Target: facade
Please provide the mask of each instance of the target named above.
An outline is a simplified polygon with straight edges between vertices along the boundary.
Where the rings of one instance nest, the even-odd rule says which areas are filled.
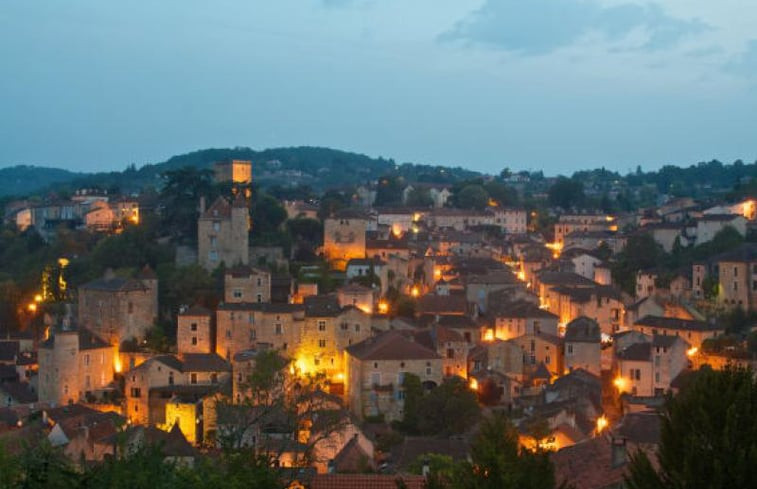
[[[438,385],[442,382],[442,358],[435,352],[407,338],[395,331],[387,331],[345,349],[345,362],[347,366],[346,385],[346,397],[348,406],[353,413],[360,418],[383,416],[386,422],[401,419],[403,415],[404,399],[403,381],[406,374],[410,373],[419,377],[424,386],[430,387]]]
[[[361,259],[366,257],[366,233],[368,229],[370,218],[362,212],[350,210],[344,210],[324,220],[324,241],[323,252],[326,259],[336,270],[345,270],[347,262],[352,259]]]
[[[633,324],[632,328],[641,333],[649,335],[656,335],[680,337],[693,347],[701,349],[701,345],[704,340],[716,337],[724,333],[724,328],[703,321],[682,319],[670,317],[645,316]]]
[[[114,345],[118,345],[125,340],[132,339],[141,340],[153,325],[158,313],[158,280],[154,273],[147,266],[137,278],[124,278],[115,276],[111,271],[106,272],[105,277],[84,284],[78,289],[79,302],[78,306],[79,324],[90,330],[96,335]]]
[[[228,267],[239,265],[247,265],[249,261],[249,212],[245,198],[240,192],[231,204],[223,197],[219,197],[207,210],[203,210],[201,204],[201,214],[198,220],[198,263],[209,271],[215,270],[222,262]]]
[[[578,369],[583,369],[597,376],[601,376],[601,331],[598,323],[590,318],[580,317],[567,324],[565,338],[565,354],[564,352],[565,370],[572,371]]]
[[[687,367],[688,361],[686,353],[689,346],[682,338],[674,336],[661,336],[655,335],[648,341],[633,344],[621,350],[616,352],[616,387],[623,392],[642,397],[660,396],[670,389],[671,382]]]
[[[617,231],[617,226],[613,217],[602,214],[565,214],[560,216],[558,221],[554,227],[554,233],[555,241],[559,246],[564,247],[566,236],[572,233],[577,232],[608,231]],[[588,248],[593,250],[593,247]]]
[[[290,355],[295,346],[299,344],[304,324],[304,306],[299,304],[237,303],[220,303],[216,312],[216,352],[222,357],[230,361],[236,353],[253,348],[259,344],[265,344],[272,348],[281,350],[283,354]]]
[[[213,315],[211,311],[199,306],[194,306],[186,310],[180,312],[178,316],[177,335],[177,346],[179,354],[186,353],[215,353],[215,340],[212,321]]]
[[[53,332],[47,340],[40,344],[38,356],[39,365],[38,394],[40,402],[46,402],[56,405],[64,405],[79,402],[95,395],[96,391],[101,391],[113,381],[115,358],[115,347],[83,328],[74,329],[65,327]]]
[[[556,336],[544,333],[534,333],[521,336],[510,340],[519,346],[523,354],[523,361],[526,368],[534,369],[542,363],[552,376],[558,376],[563,374],[563,339]]]
[[[271,273],[262,269],[245,266],[237,266],[226,270],[224,277],[224,301],[227,303],[256,303],[271,302]]]
[[[709,214],[704,216],[697,220],[696,231],[696,244],[699,245],[710,241],[721,231],[727,227],[732,227],[742,236],[746,236],[746,218],[740,215],[730,214]]]
[[[556,336],[558,332],[558,316],[544,309],[540,308],[534,303],[526,301],[519,301],[510,303],[501,303],[494,305],[488,315],[493,321],[493,337],[500,340],[506,340],[529,334],[534,334],[542,332]]]

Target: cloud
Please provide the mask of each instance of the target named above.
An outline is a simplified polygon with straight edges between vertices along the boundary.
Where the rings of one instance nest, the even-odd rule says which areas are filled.
[[[757,77],[757,40],[752,40],[748,41],[745,51],[738,57],[730,61],[725,67],[728,72],[741,76],[752,77]]]
[[[638,32],[643,33],[643,40],[633,48],[651,51],[669,48],[685,37],[708,29],[707,25],[698,20],[684,20],[670,16],[658,5],[629,3],[613,6],[603,6],[593,0],[487,0],[482,6],[439,37],[439,41],[460,41],[467,44],[484,45],[524,55],[541,55],[576,44],[592,36],[599,35],[601,39],[611,42],[619,42]]]

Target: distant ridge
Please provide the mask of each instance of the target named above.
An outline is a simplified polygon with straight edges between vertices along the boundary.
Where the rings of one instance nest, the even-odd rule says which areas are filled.
[[[103,188],[118,187],[125,192],[133,192],[148,186],[159,188],[162,183],[160,176],[163,172],[189,166],[200,168],[210,168],[213,162],[225,159],[243,159],[253,161],[253,179],[264,186],[277,185],[307,184],[318,190],[366,183],[388,173],[395,171],[397,167],[393,159],[373,158],[362,154],[321,147],[299,147],[276,148],[257,151],[247,147],[203,149],[172,157],[161,163],[147,164],[139,168],[132,164],[122,171],[87,173],[76,173],[60,169],[22,165],[0,169],[0,196],[22,196],[57,189],[69,191],[80,187],[96,186]],[[462,179],[478,177],[480,173],[464,169],[405,163],[398,168],[423,180],[449,184]]]

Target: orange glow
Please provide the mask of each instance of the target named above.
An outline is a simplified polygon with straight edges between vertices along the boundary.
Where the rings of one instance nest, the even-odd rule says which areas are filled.
[[[338,373],[337,373],[335,377],[337,381],[341,382],[344,381],[345,375],[344,377],[344,373],[340,372]]]
[[[34,300],[37,304],[38,303],[42,302],[43,298],[41,294],[37,294],[34,296]]]
[[[693,356],[698,353],[698,349],[697,347],[693,347],[689,349],[688,349],[686,353],[689,357]]]
[[[381,314],[387,314],[389,310],[389,306],[387,302],[381,300],[378,304],[378,312]]]
[[[498,202],[495,200],[491,198],[489,198],[488,205],[490,207],[496,207],[498,206]]]
[[[611,216],[609,215],[605,217],[605,220],[608,222],[613,222],[615,220],[614,216]]]
[[[420,290],[418,286],[416,285],[412,287],[410,292],[412,297],[417,298],[420,294]]]
[[[493,329],[487,329],[485,333],[484,332],[484,336],[483,340],[486,342],[490,342],[494,341],[494,333]]]
[[[433,274],[434,272],[434,278],[435,280],[439,280],[441,278],[442,274],[442,272],[440,268],[435,268]]]
[[[400,225],[401,224],[395,223],[392,226],[392,234],[397,238],[401,237],[402,235],[402,229]]]
[[[31,304],[28,304],[27,309],[31,312],[36,312],[37,310],[37,304],[33,303],[29,303]]]
[[[618,376],[613,382],[614,385],[621,393],[624,392],[627,386],[627,381],[622,376]]]
[[[558,242],[553,242],[555,243],[546,243],[545,246],[553,251],[553,258],[559,258],[563,246],[562,244]]]
[[[306,374],[308,369],[306,363],[304,359],[301,358],[296,361],[296,365],[297,369],[302,374]]]
[[[474,391],[478,391],[478,387],[479,388],[477,380],[475,378],[471,378],[470,381],[469,385],[470,389]]]
[[[519,271],[517,274],[517,278],[521,281],[525,281],[525,275],[524,271]]]
[[[606,415],[603,415],[596,419],[596,433],[599,434],[608,427],[609,423],[609,422],[605,416]]]
[[[120,358],[120,357],[117,353],[114,358],[114,369],[115,373],[121,373],[122,371],[122,364]]]

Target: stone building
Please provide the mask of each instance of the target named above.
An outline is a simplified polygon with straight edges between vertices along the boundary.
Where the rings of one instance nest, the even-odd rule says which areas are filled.
[[[290,355],[294,347],[299,344],[305,318],[305,307],[301,304],[255,303],[220,303],[216,312],[216,353],[230,361],[236,353],[253,348],[259,344],[265,344],[272,348],[280,350],[285,354]]]
[[[224,301],[227,303],[256,303],[271,302],[271,273],[262,269],[245,266],[236,266],[226,270],[224,277]]]
[[[177,337],[177,341],[178,353],[215,353],[215,339],[212,321],[212,312],[204,307],[198,306],[194,306],[190,308],[182,311],[178,314]]]
[[[360,418],[370,417],[382,415],[387,422],[403,418],[404,391],[402,387],[405,375],[410,373],[419,377],[425,388],[433,388],[442,382],[442,358],[435,352],[407,338],[397,331],[388,331],[350,346],[345,351],[345,362],[347,366],[346,379],[347,390],[345,394],[350,410]]]
[[[89,397],[104,389],[113,381],[115,356],[116,352],[113,346],[84,328],[62,327],[54,329],[48,339],[39,345],[38,359],[39,365],[38,390],[39,401],[54,404],[65,404],[76,403]]]
[[[201,266],[209,270],[214,270],[223,262],[226,266],[247,265],[249,261],[249,235],[250,223],[247,202],[243,194],[239,193],[231,205],[224,197],[220,197],[205,211],[201,203],[201,214],[198,220],[198,260]]]
[[[347,262],[354,258],[365,258],[366,250],[366,233],[371,219],[363,212],[349,209],[345,209],[324,220],[324,241],[323,252],[325,257],[334,269],[345,270]]]
[[[104,277],[84,284],[78,290],[79,308],[78,306],[79,324],[90,330],[97,336],[114,345],[118,345],[125,340],[132,339],[141,340],[153,325],[158,313],[158,278],[148,266],[135,278],[116,277],[110,270],[105,273]]]
[[[595,321],[589,318],[583,316],[573,320],[566,325],[564,362],[566,370],[583,369],[588,371],[597,376],[601,376],[601,332],[599,324]]]
[[[680,337],[655,335],[646,341],[636,343],[616,352],[615,362],[616,376],[615,385],[620,391],[630,393],[635,396],[660,396],[670,389],[671,383],[688,365],[688,361],[686,353],[690,345]]]

